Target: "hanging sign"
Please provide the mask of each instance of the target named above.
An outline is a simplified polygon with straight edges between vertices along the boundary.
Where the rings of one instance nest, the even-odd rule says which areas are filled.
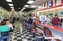
[[[53,2],[50,2],[49,5],[49,7],[52,7],[53,6]]]
[[[48,2],[48,8],[53,6],[53,1],[51,0],[49,1]]]

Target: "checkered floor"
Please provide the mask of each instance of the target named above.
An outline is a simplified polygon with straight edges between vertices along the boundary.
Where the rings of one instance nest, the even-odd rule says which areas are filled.
[[[31,41],[35,40],[35,38],[31,36],[34,36],[29,32],[26,30],[24,30],[22,34],[20,31],[20,28],[16,28],[18,29],[15,29],[15,31],[11,33],[12,39],[11,37],[11,41]],[[12,34],[13,34],[13,35],[12,36]]]
[[[15,24],[16,28],[11,34],[10,32],[11,37],[11,41],[33,41],[37,39],[32,35],[32,34],[22,27],[22,24],[20,22],[16,22]],[[22,28],[22,32],[21,30]],[[21,25],[20,26],[20,24],[21,24]]]

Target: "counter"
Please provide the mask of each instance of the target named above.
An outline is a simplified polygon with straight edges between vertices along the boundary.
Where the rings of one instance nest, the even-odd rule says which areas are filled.
[[[50,24],[44,24],[43,26],[41,23],[38,22],[35,22],[37,27],[39,28],[37,29],[40,32],[43,33],[43,32],[47,34],[47,31],[45,32],[45,30],[47,30],[47,29],[44,30],[44,28],[48,28],[49,32],[48,33],[50,34],[48,35],[49,38],[51,36],[53,37],[54,36],[54,37],[57,37],[62,40],[61,41],[63,41],[63,28],[61,27],[54,26]],[[50,33],[49,32],[50,32]],[[46,36],[47,36],[47,35]]]

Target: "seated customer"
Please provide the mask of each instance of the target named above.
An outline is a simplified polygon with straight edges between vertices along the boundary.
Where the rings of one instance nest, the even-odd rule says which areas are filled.
[[[52,20],[52,22],[54,26],[58,26],[60,24],[60,20],[58,16],[56,14],[55,16]]]
[[[4,19],[1,23],[0,30],[0,41],[6,41],[4,40],[10,41],[10,35],[9,37],[10,31],[9,33],[10,29],[10,28],[7,24],[6,26],[6,21]]]

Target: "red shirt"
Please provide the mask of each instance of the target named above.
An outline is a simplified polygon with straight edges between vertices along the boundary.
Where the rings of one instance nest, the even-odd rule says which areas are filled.
[[[56,17],[52,19],[52,23],[58,25],[60,21],[60,19]]]

